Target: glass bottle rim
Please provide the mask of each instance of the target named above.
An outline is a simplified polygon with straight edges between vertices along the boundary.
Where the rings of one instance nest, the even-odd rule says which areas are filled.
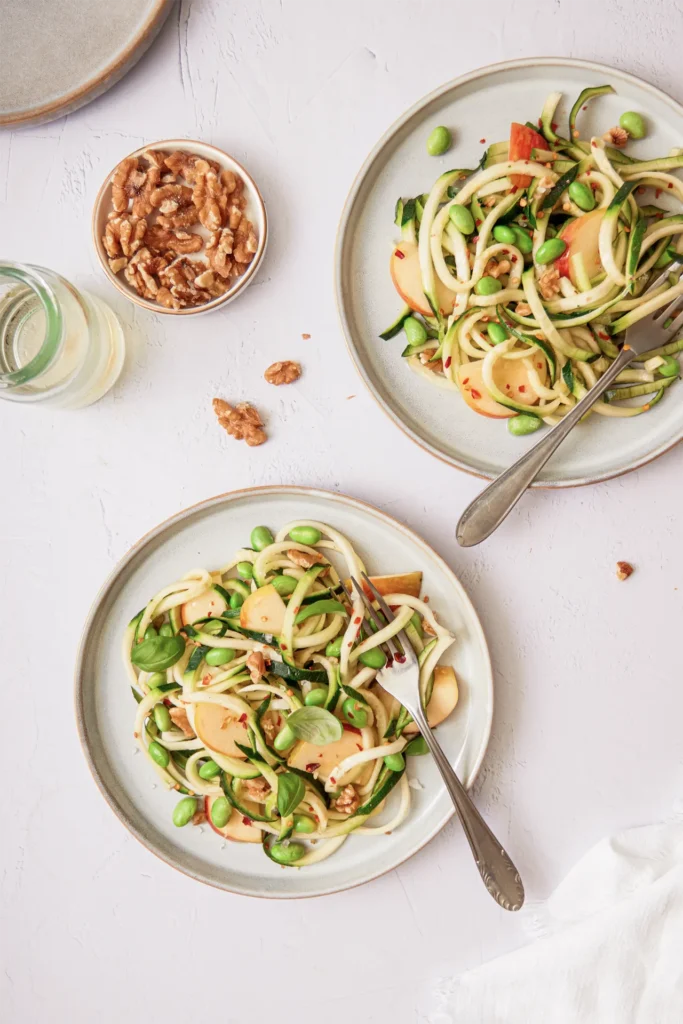
[[[54,291],[43,274],[48,273],[44,268],[7,261],[0,261],[0,278],[11,278],[31,288],[41,303],[45,317],[45,334],[39,350],[27,364],[17,370],[5,373],[0,372],[0,384],[19,386],[30,382],[45,371],[58,353],[63,335],[63,321],[58,300]]]

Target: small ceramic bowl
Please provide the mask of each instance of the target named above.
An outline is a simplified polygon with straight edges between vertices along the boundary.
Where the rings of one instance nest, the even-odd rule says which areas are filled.
[[[107,254],[102,241],[109,214],[113,209],[111,193],[113,175],[116,168],[108,175],[96,198],[92,218],[93,241],[102,267],[112,284],[123,294],[137,305],[157,313],[184,316],[208,312],[230,302],[243,292],[255,276],[266,249],[268,227],[265,205],[257,185],[242,165],[229,155],[213,146],[201,142],[184,139],[172,139],[148,144],[128,155],[136,157],[151,149],[171,152],[183,150],[219,164],[222,169],[229,169],[242,178],[247,199],[246,214],[254,226],[258,237],[258,247],[253,259],[242,276],[236,279],[232,287],[222,295],[203,304],[179,309],[170,309],[154,301],[142,298],[121,274],[114,274],[109,266]],[[199,224],[189,230],[203,234],[206,238],[208,233]]]

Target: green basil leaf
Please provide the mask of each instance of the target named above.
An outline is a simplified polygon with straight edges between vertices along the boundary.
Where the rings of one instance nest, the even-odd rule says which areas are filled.
[[[279,813],[283,818],[291,814],[301,801],[305,794],[305,785],[301,778],[289,772],[278,775],[277,805]]]
[[[313,616],[323,614],[346,614],[346,608],[338,601],[329,599],[323,600],[307,605],[301,609],[295,618],[295,623],[298,624]]]
[[[295,711],[286,718],[287,723],[298,738],[317,745],[326,745],[340,739],[342,735],[342,723],[328,711],[323,708],[315,706],[306,706]]]
[[[142,670],[152,672],[165,670],[175,664],[183,655],[185,648],[185,642],[181,636],[166,637],[158,636],[143,641],[132,648],[131,655],[131,660],[133,664]]]

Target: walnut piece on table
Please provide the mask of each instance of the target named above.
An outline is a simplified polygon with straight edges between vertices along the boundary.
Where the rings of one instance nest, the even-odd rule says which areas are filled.
[[[621,581],[626,580],[634,571],[634,567],[629,563],[625,561],[617,561],[617,578]]]
[[[277,386],[294,382],[301,376],[301,367],[299,363],[287,360],[273,363],[265,370],[264,377],[267,382]]]
[[[234,407],[222,399],[214,398],[212,404],[220,425],[233,437],[238,440],[245,440],[249,446],[257,446],[265,442],[267,438],[263,423],[257,410],[248,403],[239,403]]]

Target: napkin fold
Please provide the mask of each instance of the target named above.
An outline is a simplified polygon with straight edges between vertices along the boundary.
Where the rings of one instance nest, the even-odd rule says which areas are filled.
[[[529,945],[439,986],[440,1009],[429,1017],[430,1024],[681,1024],[683,1020],[683,821],[626,830],[597,844],[579,862],[546,902],[522,911],[536,937]]]

